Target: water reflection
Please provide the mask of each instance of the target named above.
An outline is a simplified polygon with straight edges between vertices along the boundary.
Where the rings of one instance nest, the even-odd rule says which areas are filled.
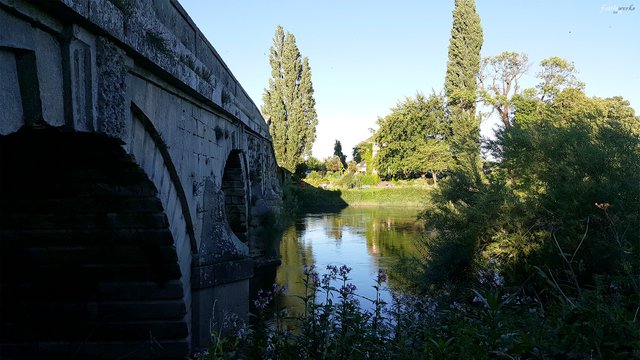
[[[390,208],[347,208],[336,214],[310,214],[305,216],[284,232],[280,247],[282,263],[277,270],[275,280],[278,284],[287,286],[288,290],[286,295],[278,299],[280,305],[288,307],[293,312],[302,311],[302,302],[295,296],[304,294],[302,282],[302,273],[304,265],[315,265],[320,273],[324,273],[327,265],[338,265],[346,264],[352,268],[350,275],[352,281],[358,288],[357,293],[371,299],[375,297],[374,280],[379,268],[384,269],[389,275],[389,285],[395,288],[400,279],[391,271],[396,261],[402,257],[411,257],[417,254],[416,241],[419,237],[423,224],[416,219],[418,209]],[[385,301],[390,302],[390,293],[386,290],[382,295]],[[368,301],[362,301],[363,307],[369,307]]]

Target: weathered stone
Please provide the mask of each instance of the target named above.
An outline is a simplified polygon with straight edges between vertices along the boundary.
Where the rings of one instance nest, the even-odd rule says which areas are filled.
[[[0,0],[0,73],[2,104],[0,119],[0,180],[3,210],[0,214],[1,307],[18,309],[9,322],[1,324],[0,352],[16,358],[46,358],[49,350],[67,358],[80,348],[79,356],[144,358],[151,354],[131,351],[131,343],[150,335],[168,348],[151,355],[155,358],[191,356],[191,351],[208,343],[210,320],[219,321],[226,311],[246,316],[249,307],[248,286],[256,262],[266,255],[260,234],[260,217],[270,211],[279,212],[280,183],[267,126],[257,108],[219,56],[175,0],[53,0],[46,2],[23,0]],[[114,316],[89,342],[82,338],[109,315]],[[41,344],[35,352],[30,345],[14,345],[25,340]],[[36,323],[28,313],[29,303],[40,318]]]
[[[110,136],[121,139],[127,139],[127,129],[126,118],[127,104],[125,103],[127,87],[126,77],[127,71],[124,51],[116,46],[106,38],[98,37],[96,43],[96,62],[98,83],[97,110],[97,115],[98,131]]]

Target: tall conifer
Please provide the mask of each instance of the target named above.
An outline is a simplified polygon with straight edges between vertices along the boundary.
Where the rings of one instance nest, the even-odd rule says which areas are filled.
[[[311,79],[311,71],[307,57],[302,59],[294,37],[291,33],[285,33],[282,27],[279,25],[274,36],[269,59],[272,70],[268,86],[264,91],[262,112],[267,120],[272,138],[277,161],[280,166],[294,173],[296,166],[304,161],[304,155],[311,155],[311,149],[316,136],[315,128],[318,122],[315,106],[314,92]]]
[[[455,6],[453,12],[453,22],[448,53],[448,61],[445,80],[445,94],[449,106],[458,106],[464,110],[475,114],[475,94],[477,86],[477,78],[480,68],[480,53],[483,42],[483,33],[479,16],[476,12],[474,0],[455,0]]]
[[[453,22],[448,53],[448,61],[445,79],[445,94],[447,98],[447,111],[452,132],[450,142],[458,167],[471,179],[477,183],[481,180],[480,171],[481,166],[480,151],[480,134],[479,130],[480,120],[476,114],[476,108],[475,104],[477,85],[477,79],[480,69],[480,52],[483,41],[483,34],[479,16],[476,12],[474,0],[455,0],[455,6],[453,12]]]

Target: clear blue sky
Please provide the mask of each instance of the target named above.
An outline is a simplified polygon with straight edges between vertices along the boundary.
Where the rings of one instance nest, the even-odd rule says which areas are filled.
[[[434,90],[439,93],[443,86],[452,17],[453,1],[363,0],[249,0],[227,1],[179,0],[194,21],[215,48],[259,108],[262,104],[262,94],[270,76],[268,53],[277,24],[294,34],[302,55],[309,57],[319,120],[313,152],[316,157],[323,158],[332,154],[334,141],[340,139],[345,154],[349,156],[354,145],[370,136],[369,128],[376,128],[377,118],[386,116],[398,101],[419,91],[427,94]],[[483,56],[497,55],[503,51],[527,52],[532,66],[524,80],[526,87],[535,86],[535,75],[539,61],[550,56],[559,56],[574,62],[588,95],[603,97],[619,95],[630,101],[636,112],[640,109],[640,3],[636,9],[612,13],[612,7],[627,6],[631,3],[584,0],[476,0],[484,32]],[[489,119],[483,127],[490,129],[493,123]]]

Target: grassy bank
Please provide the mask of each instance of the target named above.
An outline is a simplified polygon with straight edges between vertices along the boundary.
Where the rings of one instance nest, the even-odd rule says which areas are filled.
[[[404,207],[417,207],[422,208],[430,198],[431,189],[423,187],[390,187],[386,188],[375,187],[373,188],[347,189],[340,189],[341,197],[349,206],[381,206]]]
[[[342,189],[326,190],[308,185],[303,188],[296,186],[291,186],[288,191],[289,195],[294,197],[299,211],[306,212],[329,212],[338,211],[347,206],[366,207],[409,207],[422,208],[430,198],[431,189],[423,187],[380,187],[349,189]]]

